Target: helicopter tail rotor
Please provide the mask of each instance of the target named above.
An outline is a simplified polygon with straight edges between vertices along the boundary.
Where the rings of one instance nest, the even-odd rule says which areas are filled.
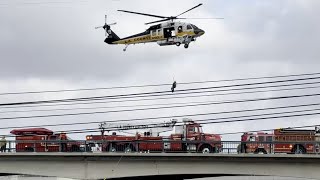
[[[109,27],[118,24],[115,22],[116,23],[107,24],[107,15],[105,15],[105,24],[102,26],[98,26],[94,28],[97,29],[103,28],[105,31],[105,36],[109,36],[112,35],[111,27]]]

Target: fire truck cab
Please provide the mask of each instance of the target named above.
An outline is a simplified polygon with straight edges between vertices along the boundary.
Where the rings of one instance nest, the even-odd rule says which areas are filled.
[[[15,129],[10,132],[12,134],[16,135],[16,152],[58,152],[60,151],[65,152],[69,152],[80,151],[80,144],[75,142],[70,142],[70,140],[67,136],[66,133],[55,133],[52,131],[45,128],[31,128],[27,129]],[[65,142],[62,141],[67,141]]]
[[[261,132],[256,133],[252,133],[248,132],[250,133],[244,133],[241,137],[241,143],[238,147],[238,153],[250,153],[263,154],[272,153],[273,149],[272,143],[273,141],[273,134]]]

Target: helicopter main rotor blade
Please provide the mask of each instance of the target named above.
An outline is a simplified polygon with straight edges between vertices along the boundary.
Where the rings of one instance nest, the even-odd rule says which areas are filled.
[[[99,27],[95,27],[95,29],[103,28],[105,26],[97,26]]]
[[[107,24],[110,26],[118,24],[116,22],[115,23]]]
[[[155,21],[149,22],[144,24],[147,25],[161,22],[169,21],[170,19],[171,18],[166,18],[166,19]]]
[[[196,6],[178,15],[176,17],[180,16],[194,9],[199,7],[200,6],[204,4],[201,3]]]
[[[156,15],[149,14],[136,12],[129,11],[123,10],[117,10],[121,12],[122,12],[135,14],[147,16],[159,18],[168,18],[168,17]]]

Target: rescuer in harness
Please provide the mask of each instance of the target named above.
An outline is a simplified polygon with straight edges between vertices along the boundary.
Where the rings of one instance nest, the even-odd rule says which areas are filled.
[[[6,140],[4,135],[0,141],[0,150],[1,152],[5,152],[6,150],[6,145],[7,141]]]

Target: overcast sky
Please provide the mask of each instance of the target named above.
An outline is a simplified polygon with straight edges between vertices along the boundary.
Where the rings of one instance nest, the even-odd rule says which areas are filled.
[[[178,83],[178,89],[200,87],[198,86],[179,86],[179,82],[199,81],[280,75],[319,72],[319,50],[320,34],[319,17],[320,1],[316,0],[212,0],[164,0],[155,2],[144,0],[90,0],[86,1],[66,0],[55,1],[45,0],[0,0],[0,93],[30,91],[122,86],[133,85],[172,83],[173,77]],[[119,23],[111,28],[122,38],[148,29],[143,23],[158,19],[122,13],[116,10],[122,9],[169,16],[178,14],[198,4],[205,4],[183,17],[223,17],[225,20],[191,20],[190,22],[205,30],[205,34],[190,45],[189,49],[173,46],[161,47],[156,44],[147,44],[129,46],[126,52],[122,51],[124,45],[108,45],[103,42],[105,38],[103,29],[95,30],[95,26],[103,25],[106,12],[109,22]],[[96,115],[34,119],[2,120],[0,127],[63,123],[68,122],[83,122],[171,115],[190,114],[259,107],[269,107],[294,103],[315,102],[317,97],[292,101],[250,103],[219,106],[209,106],[123,113],[111,113]],[[219,133],[305,125],[317,123],[317,117],[305,117],[297,119],[267,120],[262,121],[214,125],[205,125],[204,129],[211,133]],[[170,87],[87,92],[57,93],[0,96],[0,102],[13,102],[31,100],[58,99],[65,98],[169,90]],[[299,91],[279,93],[268,93],[240,96],[228,96],[144,102],[91,105],[86,107],[180,102],[225,100],[276,96],[292,94],[303,94],[309,92],[318,92],[314,91]],[[1,113],[0,117],[8,117],[58,113],[62,113],[67,111],[40,113]],[[53,130],[62,130],[88,128],[95,128],[97,124],[88,126],[54,127]],[[224,139],[240,140],[239,135],[224,137]],[[85,139],[83,134],[71,135],[77,139]],[[0,130],[0,134],[9,134],[9,130]],[[19,108],[18,110],[27,110],[31,108]],[[71,112],[84,112],[82,109]],[[211,86],[224,84],[206,84]],[[197,121],[203,117],[196,117]],[[0,109],[1,112],[9,109]],[[40,107],[36,109],[49,109]]]

